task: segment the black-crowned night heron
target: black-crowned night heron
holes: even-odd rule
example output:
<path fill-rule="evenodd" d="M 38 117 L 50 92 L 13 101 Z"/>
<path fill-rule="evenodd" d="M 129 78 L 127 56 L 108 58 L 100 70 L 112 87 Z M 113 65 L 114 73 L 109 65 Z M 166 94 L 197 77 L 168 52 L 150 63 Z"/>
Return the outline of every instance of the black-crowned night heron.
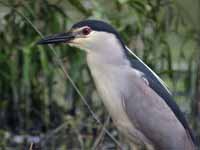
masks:
<path fill-rule="evenodd" d="M 133 53 L 134 57 L 131 61 L 128 57 L 128 53 L 131 52 L 125 45 L 117 31 L 110 25 L 102 21 L 92 20 L 86 20 L 74 24 L 69 32 L 62 33 L 47 37 L 39 41 L 38 44 L 44 44 L 65 43 L 77 47 L 86 51 L 87 57 L 87 62 L 96 85 L 97 90 L 113 120 L 118 129 L 131 141 L 133 147 L 138 147 L 142 145 L 148 149 L 165 150 L 195 150 L 194 138 L 187 122 L 184 116 L 172 98 L 172 96 L 160 78 Z"/>

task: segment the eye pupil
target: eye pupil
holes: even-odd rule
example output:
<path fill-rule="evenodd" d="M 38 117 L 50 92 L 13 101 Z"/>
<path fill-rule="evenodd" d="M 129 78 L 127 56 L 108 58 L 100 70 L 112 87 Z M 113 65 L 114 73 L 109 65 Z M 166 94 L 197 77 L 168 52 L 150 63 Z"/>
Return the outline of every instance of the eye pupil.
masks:
<path fill-rule="evenodd" d="M 82 32 L 84 35 L 88 35 L 91 31 L 91 30 L 88 26 L 86 29 L 85 27 L 82 31 Z"/>

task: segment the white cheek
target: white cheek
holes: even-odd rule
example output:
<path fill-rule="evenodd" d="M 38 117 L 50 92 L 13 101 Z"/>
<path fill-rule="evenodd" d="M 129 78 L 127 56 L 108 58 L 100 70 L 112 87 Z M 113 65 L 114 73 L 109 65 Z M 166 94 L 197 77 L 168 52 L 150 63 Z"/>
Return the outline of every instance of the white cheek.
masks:
<path fill-rule="evenodd" d="M 69 43 L 67 44 L 73 47 L 77 47 L 77 45 L 73 43 Z"/>
<path fill-rule="evenodd" d="M 74 39 L 70 44 L 84 49 L 89 49 L 92 44 L 89 39 L 90 38 L 86 39 L 88 38 L 76 38 L 78 39 Z"/>
<path fill-rule="evenodd" d="M 80 39 L 76 39 L 74 40 L 69 43 L 70 46 L 80 48 L 78 49 L 85 50 L 87 52 L 89 52 L 89 50 L 86 45 L 88 43 L 84 42 L 83 38 L 82 40 Z"/>
<path fill-rule="evenodd" d="M 112 50 L 112 41 L 114 41 L 117 39 L 111 34 L 103 32 L 98 32 L 94 31 L 92 32 L 87 36 L 85 37 L 78 37 L 71 41 L 69 44 L 71 46 L 77 47 L 82 49 L 86 51 L 87 52 L 101 52 L 103 49 L 104 53 L 106 48 L 107 50 L 110 46 Z"/>

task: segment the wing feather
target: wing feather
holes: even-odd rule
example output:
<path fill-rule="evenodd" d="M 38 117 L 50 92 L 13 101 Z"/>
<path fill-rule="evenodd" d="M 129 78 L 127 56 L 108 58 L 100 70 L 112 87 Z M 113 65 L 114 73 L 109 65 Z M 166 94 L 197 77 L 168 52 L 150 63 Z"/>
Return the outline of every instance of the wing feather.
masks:
<path fill-rule="evenodd" d="M 122 92 L 123 101 L 126 113 L 127 113 L 128 117 L 134 125 L 141 133 L 145 135 L 146 138 L 150 140 L 156 149 L 177 150 L 194 150 L 193 142 L 191 142 L 191 138 L 187 135 L 187 132 L 182 125 L 168 105 L 162 99 L 156 92 L 146 84 L 144 82 L 140 77 L 133 77 L 132 73 L 127 72 L 126 84 L 127 88 L 127 92 L 125 91 Z"/>
<path fill-rule="evenodd" d="M 173 112 L 177 118 L 181 123 L 189 134 L 189 135 L 194 143 L 196 143 L 194 136 L 185 118 L 185 117 L 181 111 L 178 106 L 173 99 L 171 92 L 170 92 L 165 84 L 159 76 L 153 71 L 138 57 L 129 49 L 126 46 L 127 51 L 131 53 L 134 57 L 134 59 L 130 60 L 131 62 L 132 67 L 142 72 L 145 76 L 149 83 L 149 85 L 166 103 Z"/>
<path fill-rule="evenodd" d="M 155 77 L 163 86 L 170 95 L 171 93 L 168 88 L 164 81 L 150 68 L 136 55 L 127 47 L 126 48 L 128 51 L 130 53 L 142 64 L 150 71 L 148 72 L 151 72 Z"/>

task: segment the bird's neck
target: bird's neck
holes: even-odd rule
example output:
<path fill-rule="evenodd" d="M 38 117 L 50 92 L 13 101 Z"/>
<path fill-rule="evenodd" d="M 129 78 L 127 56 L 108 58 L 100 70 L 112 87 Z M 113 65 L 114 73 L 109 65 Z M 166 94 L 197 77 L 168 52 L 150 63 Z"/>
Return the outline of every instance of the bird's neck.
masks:
<path fill-rule="evenodd" d="M 125 56 L 121 55 L 122 56 L 117 56 L 114 54 L 106 55 L 102 55 L 101 53 L 101 55 L 94 53 L 89 53 L 91 54 L 87 54 L 87 62 L 89 67 L 92 73 L 93 72 L 94 72 L 102 74 L 102 73 L 105 74 L 110 72 L 111 68 L 120 68 L 130 66 L 130 62 L 129 61 Z"/>
<path fill-rule="evenodd" d="M 87 62 L 89 66 L 93 66 L 97 67 L 98 70 L 99 66 L 125 66 L 130 65 L 130 63 L 124 51 L 124 50 L 121 45 L 115 45 L 109 44 L 107 47 L 105 42 L 104 47 L 103 47 L 97 50 L 89 50 L 91 51 L 87 53 Z"/>
<path fill-rule="evenodd" d="M 87 62 L 93 78 L 94 79 L 96 84 L 102 84 L 110 82 L 113 78 L 117 79 L 116 73 L 120 72 L 122 70 L 127 67 L 130 67 L 130 64 L 128 60 L 123 57 L 116 57 L 112 55 L 108 55 L 104 56 L 102 55 L 98 55 L 94 53 L 93 54 L 91 53 L 92 54 L 87 54 Z M 97 79 L 101 78 L 102 83 L 98 83 L 99 80 Z"/>

